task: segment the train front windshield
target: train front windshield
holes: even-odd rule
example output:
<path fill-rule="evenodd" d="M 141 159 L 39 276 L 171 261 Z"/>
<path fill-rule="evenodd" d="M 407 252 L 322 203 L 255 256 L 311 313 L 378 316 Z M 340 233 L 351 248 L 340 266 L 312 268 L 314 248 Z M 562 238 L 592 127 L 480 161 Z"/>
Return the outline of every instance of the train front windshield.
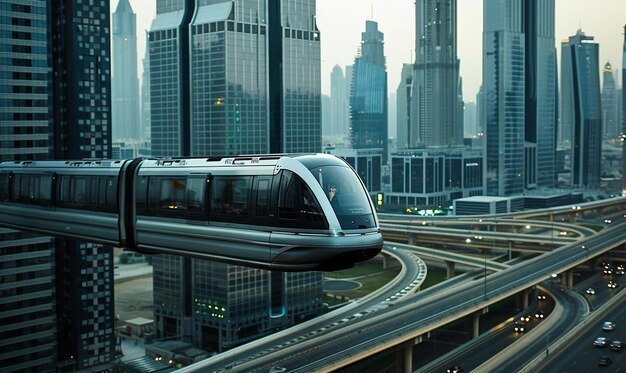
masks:
<path fill-rule="evenodd" d="M 342 229 L 355 229 L 372 228 L 376 226 L 375 219 L 370 206 L 369 197 L 354 172 L 349 167 L 335 166 L 323 166 L 314 168 L 310 170 L 320 184 L 331 204 L 336 214 Z"/>

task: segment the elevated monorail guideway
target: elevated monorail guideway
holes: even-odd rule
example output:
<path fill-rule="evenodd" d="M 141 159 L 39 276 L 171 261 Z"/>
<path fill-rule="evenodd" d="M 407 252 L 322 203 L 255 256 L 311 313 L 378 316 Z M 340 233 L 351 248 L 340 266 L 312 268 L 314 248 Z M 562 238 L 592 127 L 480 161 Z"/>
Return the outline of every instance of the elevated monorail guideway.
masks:
<path fill-rule="evenodd" d="M 20 161 L 0 163 L 0 226 L 126 248 L 141 252 L 175 254 L 271 270 L 290 271 L 329 270 L 345 269 L 375 256 L 381 251 L 383 244 L 378 218 L 365 186 L 350 165 L 342 159 L 326 154 L 274 155 L 179 159 L 140 159 L 113 161 Z"/>

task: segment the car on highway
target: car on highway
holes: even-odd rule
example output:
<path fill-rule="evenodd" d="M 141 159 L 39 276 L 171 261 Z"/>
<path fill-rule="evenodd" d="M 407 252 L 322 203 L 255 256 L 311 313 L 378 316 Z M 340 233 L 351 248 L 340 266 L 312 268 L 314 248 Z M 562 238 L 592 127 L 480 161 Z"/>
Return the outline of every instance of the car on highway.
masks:
<path fill-rule="evenodd" d="M 610 343 L 610 347 L 612 351 L 620 351 L 623 349 L 624 345 L 620 340 L 614 340 Z"/>
<path fill-rule="evenodd" d="M 618 287 L 618 286 L 617 282 L 616 282 L 612 280 L 610 280 L 607 284 L 608 288 L 610 288 L 614 289 Z"/>
<path fill-rule="evenodd" d="M 596 292 L 595 289 L 590 287 L 591 288 L 587 288 L 586 290 L 586 294 L 591 295 L 595 295 Z"/>
<path fill-rule="evenodd" d="M 514 325 L 514 329 L 516 333 L 523 333 L 525 330 L 525 324 L 520 322 L 515 322 Z"/>
<path fill-rule="evenodd" d="M 596 347 L 602 347 L 602 348 L 607 346 L 607 338 L 605 337 L 598 337 L 593 341 L 593 345 Z"/>
<path fill-rule="evenodd" d="M 540 310 L 535 313 L 535 319 L 543 319 L 545 315 L 544 316 L 544 311 L 542 310 Z"/>
<path fill-rule="evenodd" d="M 540 301 L 546 300 L 547 298 L 548 297 L 544 294 L 538 294 L 537 299 Z"/>
<path fill-rule="evenodd" d="M 603 268 L 603 273 L 607 275 L 608 275 L 612 274 L 614 269 L 612 264 L 605 264 Z"/>
<path fill-rule="evenodd" d="M 522 315 L 520 318 L 520 322 L 525 323 L 527 323 L 531 321 L 531 316 L 529 315 Z"/>
<path fill-rule="evenodd" d="M 269 369 L 268 373 L 282 373 L 287 371 L 287 369 L 283 367 L 277 366 L 275 366 Z"/>
<path fill-rule="evenodd" d="M 612 360 L 607 356 L 602 356 L 598 361 L 598 366 L 608 366 L 612 364 Z"/>
<path fill-rule="evenodd" d="M 611 224 L 612 222 L 612 220 L 610 219 L 605 219 L 604 222 L 606 224 Z"/>
<path fill-rule="evenodd" d="M 462 373 L 464 371 L 462 367 L 458 366 L 454 366 L 447 369 L 447 373 Z"/>
<path fill-rule="evenodd" d="M 605 321 L 604 323 L 603 321 L 602 329 L 605 331 L 611 331 L 615 330 L 616 324 L 610 321 Z"/>
<path fill-rule="evenodd" d="M 620 264 L 618 264 L 615 270 L 615 274 L 620 275 L 624 275 L 626 273 L 624 265 Z"/>

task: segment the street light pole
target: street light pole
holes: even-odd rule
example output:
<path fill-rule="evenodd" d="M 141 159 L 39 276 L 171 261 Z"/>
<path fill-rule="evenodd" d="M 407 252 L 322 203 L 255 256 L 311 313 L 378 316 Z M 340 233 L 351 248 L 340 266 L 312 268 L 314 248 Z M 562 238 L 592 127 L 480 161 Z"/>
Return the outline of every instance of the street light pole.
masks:
<path fill-rule="evenodd" d="M 484 262 L 484 298 L 485 300 L 488 299 L 487 294 L 487 249 L 485 246 L 484 251 L 485 249 Z M 495 239 L 494 237 L 494 241 L 495 243 Z"/>

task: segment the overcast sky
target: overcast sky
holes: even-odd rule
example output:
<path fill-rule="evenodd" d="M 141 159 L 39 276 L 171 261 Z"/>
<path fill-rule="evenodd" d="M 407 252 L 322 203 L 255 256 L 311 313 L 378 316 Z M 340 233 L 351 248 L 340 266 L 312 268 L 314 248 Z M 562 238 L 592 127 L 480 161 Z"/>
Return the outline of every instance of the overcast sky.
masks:
<path fill-rule="evenodd" d="M 330 90 L 330 73 L 335 64 L 345 67 L 352 64 L 364 30 L 366 20 L 378 21 L 380 31 L 384 33 L 387 68 L 389 76 L 388 85 L 389 92 L 395 92 L 397 88 L 402 64 L 412 62 L 413 56 L 415 28 L 414 13 L 414 0 L 317 0 L 317 21 L 321 34 L 322 93 L 328 94 Z M 600 60 L 602 67 L 608 59 L 617 70 L 622 68 L 623 27 L 626 23 L 626 0 L 556 0 L 556 51 L 560 54 L 560 41 L 576 33 L 580 27 L 600 44 Z M 461 75 L 463 79 L 463 93 L 466 101 L 474 100 L 482 79 L 482 0 L 458 0 L 458 53 L 461 63 Z M 145 48 L 145 33 L 156 14 L 156 0 L 129 0 L 137 16 L 138 56 L 143 59 Z M 111 0 L 111 11 L 114 11 L 119 0 Z"/>

